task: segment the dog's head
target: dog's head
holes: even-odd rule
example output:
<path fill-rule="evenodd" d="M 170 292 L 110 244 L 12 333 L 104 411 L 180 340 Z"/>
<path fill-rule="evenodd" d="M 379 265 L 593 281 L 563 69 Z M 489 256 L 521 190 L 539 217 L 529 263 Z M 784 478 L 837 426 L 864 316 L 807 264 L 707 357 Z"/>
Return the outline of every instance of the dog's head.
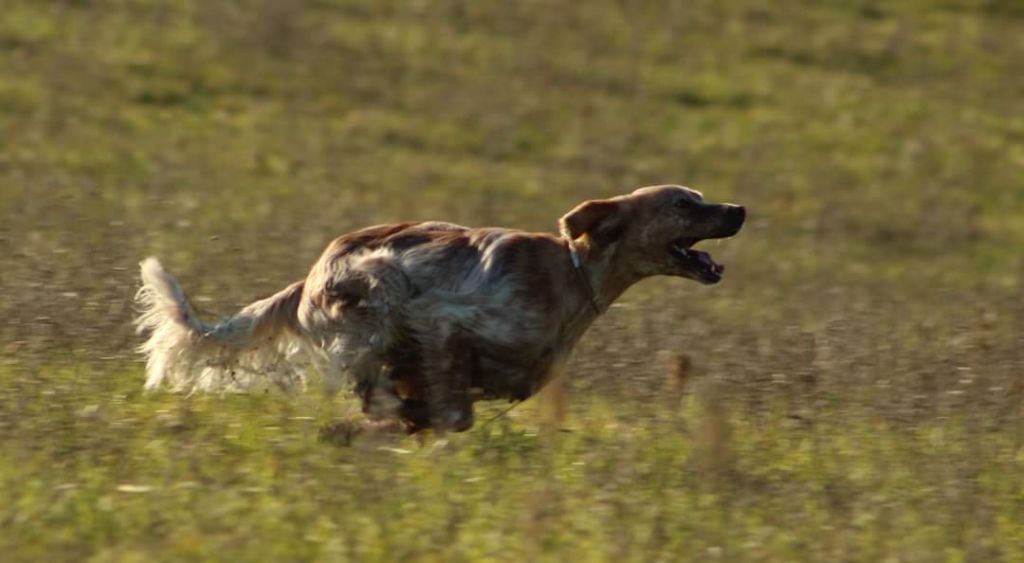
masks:
<path fill-rule="evenodd" d="M 700 192 L 680 186 L 668 185 L 641 188 L 628 195 L 584 202 L 562 217 L 559 224 L 562 235 L 572 240 L 585 236 L 587 245 L 599 252 L 608 251 L 634 275 L 642 277 L 657 275 L 670 275 L 690 278 L 705 284 L 714 284 L 721 280 L 725 268 L 714 261 L 708 253 L 691 248 L 700 240 L 733 237 L 741 228 L 745 219 L 745 209 L 740 205 L 707 203 Z"/>

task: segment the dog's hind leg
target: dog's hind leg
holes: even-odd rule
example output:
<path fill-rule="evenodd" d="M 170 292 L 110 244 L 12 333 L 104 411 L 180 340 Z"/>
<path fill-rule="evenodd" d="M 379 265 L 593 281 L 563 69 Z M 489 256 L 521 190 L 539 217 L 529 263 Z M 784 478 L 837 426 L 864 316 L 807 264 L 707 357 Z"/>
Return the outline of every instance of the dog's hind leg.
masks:
<path fill-rule="evenodd" d="M 395 391 L 394 386 L 387 374 L 382 354 L 373 344 L 373 338 L 366 338 L 367 333 L 360 330 L 368 327 L 353 324 L 345 333 L 337 335 L 327 349 L 328 362 L 324 375 L 324 384 L 325 394 L 332 396 L 344 386 L 345 382 L 352 382 L 355 391 L 362 401 L 362 412 L 372 420 L 382 420 L 396 417 L 400 406 L 400 400 Z"/>
<path fill-rule="evenodd" d="M 375 375 L 366 378 L 356 384 L 356 392 L 362 402 L 362 411 L 367 418 L 374 421 L 380 421 L 400 418 L 403 401 L 396 392 L 394 384 L 379 369 Z"/>

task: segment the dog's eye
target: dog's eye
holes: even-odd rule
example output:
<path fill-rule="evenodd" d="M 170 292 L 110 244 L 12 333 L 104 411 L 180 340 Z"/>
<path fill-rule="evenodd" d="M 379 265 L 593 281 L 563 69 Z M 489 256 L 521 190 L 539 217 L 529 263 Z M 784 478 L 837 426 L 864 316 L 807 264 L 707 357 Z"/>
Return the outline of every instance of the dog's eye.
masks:
<path fill-rule="evenodd" d="M 678 199 L 673 204 L 675 208 L 679 208 L 681 209 L 688 208 L 692 206 L 692 202 L 687 199 Z"/>

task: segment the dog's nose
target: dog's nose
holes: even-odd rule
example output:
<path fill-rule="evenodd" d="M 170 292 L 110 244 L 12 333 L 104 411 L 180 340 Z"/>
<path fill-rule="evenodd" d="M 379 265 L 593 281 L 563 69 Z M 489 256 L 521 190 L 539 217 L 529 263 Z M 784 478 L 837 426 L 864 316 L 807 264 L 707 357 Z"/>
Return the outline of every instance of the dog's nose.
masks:
<path fill-rule="evenodd" d="M 726 204 L 727 208 L 727 213 L 736 221 L 741 224 L 742 224 L 746 216 L 746 212 L 744 207 L 740 205 L 730 204 Z"/>

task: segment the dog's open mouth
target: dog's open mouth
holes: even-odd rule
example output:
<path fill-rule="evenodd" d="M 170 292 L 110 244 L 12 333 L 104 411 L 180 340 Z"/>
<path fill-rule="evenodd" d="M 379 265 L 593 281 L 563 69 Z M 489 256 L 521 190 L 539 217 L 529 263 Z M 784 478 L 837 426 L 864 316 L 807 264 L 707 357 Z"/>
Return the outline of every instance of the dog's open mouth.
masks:
<path fill-rule="evenodd" d="M 675 240 L 671 245 L 671 252 L 690 273 L 694 274 L 697 279 L 703 283 L 714 284 L 721 280 L 725 269 L 724 265 L 715 262 L 709 253 L 691 248 L 703 239 L 697 238 L 681 238 Z"/>

